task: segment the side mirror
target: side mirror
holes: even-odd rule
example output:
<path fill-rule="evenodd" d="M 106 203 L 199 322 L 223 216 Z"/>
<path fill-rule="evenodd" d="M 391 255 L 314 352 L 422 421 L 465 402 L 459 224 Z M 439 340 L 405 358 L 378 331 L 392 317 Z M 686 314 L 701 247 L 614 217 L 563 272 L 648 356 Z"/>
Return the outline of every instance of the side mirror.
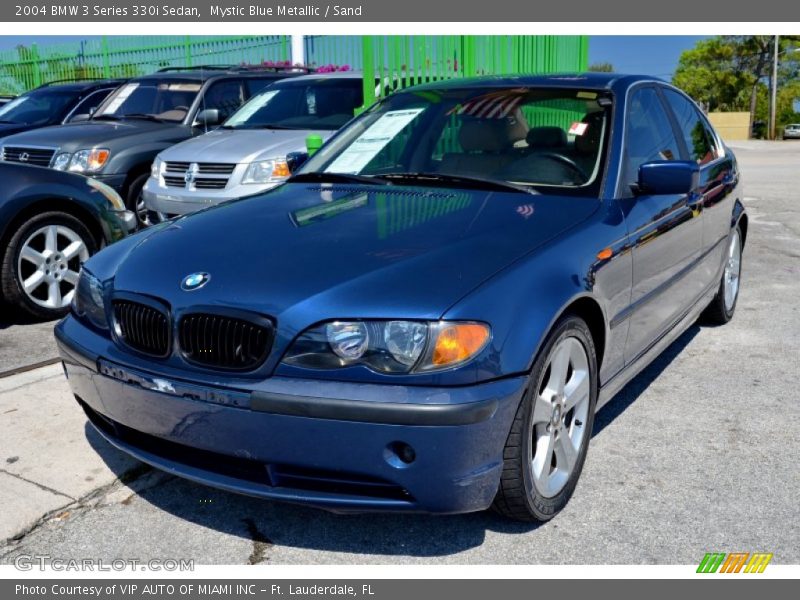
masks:
<path fill-rule="evenodd" d="M 220 125 L 221 119 L 219 109 L 205 109 L 198 112 L 193 126 L 198 127 L 206 127 Z"/>
<path fill-rule="evenodd" d="M 293 173 L 298 169 L 308 160 L 309 156 L 307 152 L 292 152 L 287 155 L 286 160 L 290 172 Z"/>
<path fill-rule="evenodd" d="M 638 172 L 638 182 L 632 187 L 637 195 L 644 194 L 658 195 L 681 194 L 687 194 L 697 189 L 699 184 L 699 166 L 693 162 L 687 161 L 652 161 L 640 165 Z"/>
<path fill-rule="evenodd" d="M 84 113 L 82 114 L 77 114 L 71 117 L 68 121 L 70 123 L 84 122 L 90 120 L 92 116 L 90 113 Z"/>

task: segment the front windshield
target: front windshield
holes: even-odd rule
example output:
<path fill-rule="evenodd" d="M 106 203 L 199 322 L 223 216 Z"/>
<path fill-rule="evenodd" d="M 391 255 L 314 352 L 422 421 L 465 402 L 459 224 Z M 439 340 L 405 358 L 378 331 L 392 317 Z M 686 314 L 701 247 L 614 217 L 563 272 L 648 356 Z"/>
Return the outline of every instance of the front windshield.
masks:
<path fill-rule="evenodd" d="M 180 122 L 185 118 L 201 87 L 200 83 L 177 81 L 141 81 L 126 84 L 122 86 L 107 99 L 98 109 L 95 114 L 95 118 L 124 118 L 134 116 L 144 116 L 166 121 Z"/>
<path fill-rule="evenodd" d="M 274 85 L 252 99 L 228 119 L 222 127 L 232 129 L 279 128 L 286 129 L 337 130 L 354 117 L 354 111 L 364 103 L 361 78 L 345 79 L 330 78 L 307 81 L 294 81 Z"/>
<path fill-rule="evenodd" d="M 0 123 L 26 124 L 37 125 L 46 124 L 63 118 L 77 95 L 76 91 L 70 91 L 46 88 L 41 90 L 37 90 L 21 96 L 0 107 Z"/>
<path fill-rule="evenodd" d="M 400 177 L 429 176 L 475 178 L 532 187 L 558 187 L 577 193 L 592 194 L 599 181 L 611 98 L 600 92 L 587 90 L 518 87 L 497 89 L 473 88 L 410 91 L 395 94 L 368 111 L 315 154 L 300 170 L 299 174 L 316 173 L 381 178 L 398 181 Z"/>

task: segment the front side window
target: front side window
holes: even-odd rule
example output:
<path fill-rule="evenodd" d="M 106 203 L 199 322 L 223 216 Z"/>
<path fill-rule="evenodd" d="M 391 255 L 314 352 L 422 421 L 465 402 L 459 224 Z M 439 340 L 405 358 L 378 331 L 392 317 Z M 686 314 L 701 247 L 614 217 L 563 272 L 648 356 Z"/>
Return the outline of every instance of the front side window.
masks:
<path fill-rule="evenodd" d="M 95 118 L 103 119 L 150 118 L 166 121 L 179 122 L 185 118 L 201 87 L 201 83 L 184 81 L 145 81 L 131 82 L 122 86 L 112 94 L 107 99 L 97 110 Z"/>
<path fill-rule="evenodd" d="M 623 174 L 623 183 L 627 185 L 635 183 L 638 179 L 638 170 L 640 165 L 647 162 L 663 160 L 680 160 L 681 156 L 672 125 L 661 101 L 655 89 L 650 87 L 637 89 L 631 96 L 626 125 L 625 148 L 625 158 Z"/>
<path fill-rule="evenodd" d="M 713 133 L 708 128 L 705 122 L 701 117 L 695 105 L 679 93 L 666 89 L 664 94 L 675 116 L 689 152 L 690 158 L 698 164 L 703 165 L 715 160 L 718 156 L 718 151 Z"/>
<path fill-rule="evenodd" d="M 103 101 L 114 89 L 109 89 L 99 90 L 92 93 L 81 101 L 72 111 L 70 116 L 70 120 L 75 119 L 75 117 L 93 114 L 97 108 Z"/>
<path fill-rule="evenodd" d="M 241 84 L 239 80 L 226 80 L 215 83 L 209 87 L 204 96 L 201 109 L 218 109 L 221 120 L 225 120 L 241 106 L 243 101 Z"/>
<path fill-rule="evenodd" d="M 321 79 L 312 81 L 295 81 L 274 85 L 253 98 L 224 124 L 224 128 L 243 129 L 269 128 L 290 129 L 337 130 L 354 117 L 354 111 L 364 103 L 361 79 L 346 80 L 328 79 Z"/>
<path fill-rule="evenodd" d="M 315 171 L 377 177 L 407 174 L 423 174 L 480 178 L 533 187 L 555 187 L 590 194 L 590 188 L 599 181 L 611 98 L 595 91 L 520 87 L 499 89 L 471 88 L 409 91 L 395 94 L 373 107 L 343 131 L 312 158 L 301 171 L 305 173 Z"/>

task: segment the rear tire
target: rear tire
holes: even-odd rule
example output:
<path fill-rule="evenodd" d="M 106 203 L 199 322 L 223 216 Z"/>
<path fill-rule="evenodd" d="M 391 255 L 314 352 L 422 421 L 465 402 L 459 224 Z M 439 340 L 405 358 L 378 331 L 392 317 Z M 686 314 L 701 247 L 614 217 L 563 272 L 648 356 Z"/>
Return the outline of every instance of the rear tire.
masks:
<path fill-rule="evenodd" d="M 732 319 L 737 304 L 740 285 L 742 250 L 742 234 L 739 225 L 732 232 L 728 244 L 728 248 L 725 260 L 725 265 L 717 293 L 703 314 L 703 320 L 711 324 L 721 325 L 726 323 Z"/>
<path fill-rule="evenodd" d="M 97 243 L 86 225 L 74 216 L 60 212 L 48 212 L 31 217 L 20 226 L 9 242 L 0 264 L 0 288 L 6 301 L 35 317 L 48 320 L 60 318 L 69 311 L 69 304 L 76 285 L 81 264 L 97 251 Z"/>
<path fill-rule="evenodd" d="M 592 431 L 597 395 L 597 368 L 596 353 L 590 331 L 583 320 L 573 315 L 560 320 L 548 336 L 530 374 L 528 388 L 518 408 L 504 450 L 504 463 L 499 488 L 493 504 L 494 510 L 506 517 L 520 521 L 547 521 L 560 512 L 572 496 L 584 464 Z"/>

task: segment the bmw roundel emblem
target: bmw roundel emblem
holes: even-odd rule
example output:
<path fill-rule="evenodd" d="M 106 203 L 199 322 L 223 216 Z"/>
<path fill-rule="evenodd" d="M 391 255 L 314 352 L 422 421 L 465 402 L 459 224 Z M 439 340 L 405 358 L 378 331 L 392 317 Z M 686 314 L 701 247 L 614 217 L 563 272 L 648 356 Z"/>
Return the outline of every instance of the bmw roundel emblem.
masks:
<path fill-rule="evenodd" d="M 194 291 L 204 286 L 210 279 L 210 274 L 205 272 L 199 272 L 197 273 L 192 273 L 184 278 L 181 283 L 181 288 L 186 291 Z"/>

